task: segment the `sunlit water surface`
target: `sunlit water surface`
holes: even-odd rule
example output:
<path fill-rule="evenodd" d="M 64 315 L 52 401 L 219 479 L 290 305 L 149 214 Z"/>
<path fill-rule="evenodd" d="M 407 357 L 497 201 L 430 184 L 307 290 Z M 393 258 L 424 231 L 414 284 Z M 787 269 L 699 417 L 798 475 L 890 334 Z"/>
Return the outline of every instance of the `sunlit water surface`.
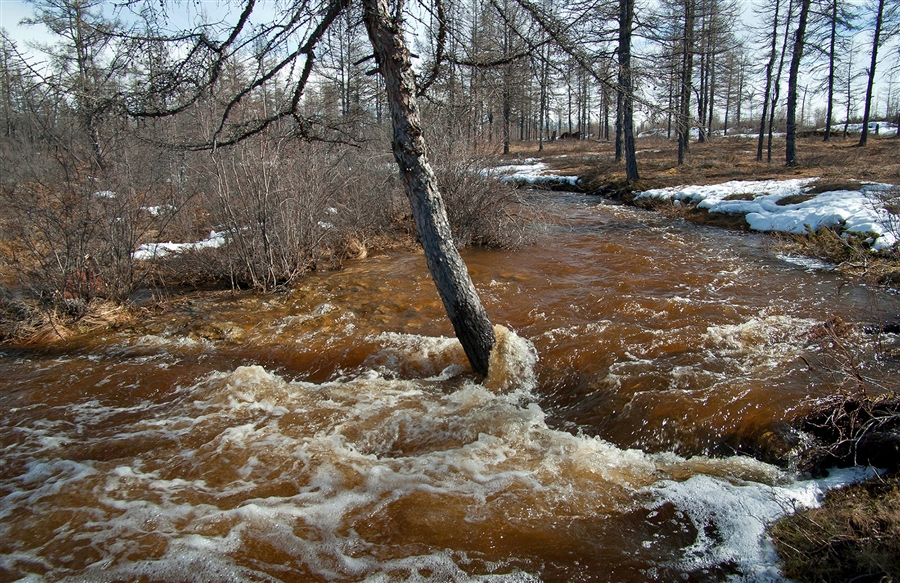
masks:
<path fill-rule="evenodd" d="M 395 254 L 350 264 L 341 272 L 311 275 L 287 296 L 208 294 L 177 300 L 177 309 L 162 316 L 151 312 L 133 328 L 72 341 L 51 350 L 6 350 L 0 360 L 0 580 L 156 582 L 307 581 L 779 581 L 776 557 L 764 537 L 764 524 L 800 505 L 813 504 L 829 482 L 798 479 L 789 469 L 758 461 L 781 456 L 796 440 L 782 421 L 810 398 L 831 393 L 842 383 L 841 359 L 858 358 L 868 378 L 887 387 L 896 376 L 895 337 L 862 331 L 900 314 L 898 296 L 849 283 L 836 274 L 778 258 L 764 237 L 704 228 L 641 211 L 566 195 L 547 201 L 548 223 L 522 251 L 469 252 L 465 257 L 494 323 L 503 325 L 504 362 L 483 382 L 468 370 L 419 254 Z M 835 351 L 822 323 L 835 317 L 854 326 Z"/>

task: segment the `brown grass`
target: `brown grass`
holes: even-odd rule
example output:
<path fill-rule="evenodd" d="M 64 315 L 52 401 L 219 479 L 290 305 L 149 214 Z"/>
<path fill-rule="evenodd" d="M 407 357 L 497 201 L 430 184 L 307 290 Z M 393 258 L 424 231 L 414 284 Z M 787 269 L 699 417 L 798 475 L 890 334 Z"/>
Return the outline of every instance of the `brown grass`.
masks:
<path fill-rule="evenodd" d="M 782 572 L 786 577 L 803 582 L 900 582 L 900 477 L 884 480 L 875 480 L 849 486 L 829 492 L 821 508 L 806 510 L 782 519 L 771 530 L 772 538 L 782 560 Z"/>
<path fill-rule="evenodd" d="M 98 299 L 85 303 L 71 302 L 43 303 L 34 299 L 20 299 L 3 296 L 0 300 L 0 342 L 21 346 L 46 346 L 67 341 L 77 335 L 104 329 L 115 329 L 133 321 L 140 310 L 135 307 Z"/>
<path fill-rule="evenodd" d="M 798 137 L 798 167 L 786 167 L 783 162 L 784 139 L 774 139 L 772 163 L 756 162 L 756 140 L 744 138 L 714 138 L 706 143 L 692 143 L 684 165 L 677 166 L 677 143 L 657 137 L 637 139 L 637 159 L 643 188 L 650 188 L 691 184 L 711 184 L 732 180 L 755 180 L 817 177 L 820 183 L 829 190 L 841 185 L 850 190 L 858 190 L 860 181 L 876 181 L 900 184 L 900 158 L 897 154 L 900 143 L 894 136 L 871 136 L 867 146 L 859 149 L 856 138 L 834 138 L 826 144 L 819 136 Z M 603 141 L 586 140 L 545 143 L 543 152 L 538 152 L 537 142 L 512 144 L 510 158 L 541 157 L 557 173 L 587 177 L 596 188 L 624 180 L 624 163 L 614 161 L 614 144 Z"/>
<path fill-rule="evenodd" d="M 816 195 L 806 194 L 799 194 L 797 195 L 792 195 L 784 197 L 780 199 L 776 202 L 776 205 L 781 206 L 787 206 L 795 204 L 799 204 L 813 199 Z"/>

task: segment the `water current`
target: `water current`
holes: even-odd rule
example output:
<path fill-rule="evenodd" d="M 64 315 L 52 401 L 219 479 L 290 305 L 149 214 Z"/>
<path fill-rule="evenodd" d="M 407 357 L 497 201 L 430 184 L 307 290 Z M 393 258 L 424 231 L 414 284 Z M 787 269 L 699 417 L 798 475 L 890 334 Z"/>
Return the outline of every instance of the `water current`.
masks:
<path fill-rule="evenodd" d="M 897 378 L 896 337 L 863 331 L 900 314 L 900 298 L 776 255 L 766 236 L 725 231 L 569 194 L 546 200 L 542 212 L 549 219 L 530 246 L 514 251 L 470 251 L 464 256 L 502 340 L 503 351 L 487 381 L 470 373 L 419 253 L 393 253 L 348 264 L 341 272 L 312 274 L 284 296 L 210 293 L 175 299 L 171 312 L 150 311 L 134 326 L 38 350 L 6 349 L 0 358 L 0 581 L 285 582 L 328 581 L 778 581 L 777 559 L 763 532 L 766 523 L 798 506 L 814 504 L 825 487 L 849 478 L 840 472 L 818 482 L 764 461 L 794 444 L 783 420 L 808 401 L 841 388 L 841 364 L 853 359 L 875 386 Z M 853 326 L 834 347 L 822 323 L 836 318 Z"/>

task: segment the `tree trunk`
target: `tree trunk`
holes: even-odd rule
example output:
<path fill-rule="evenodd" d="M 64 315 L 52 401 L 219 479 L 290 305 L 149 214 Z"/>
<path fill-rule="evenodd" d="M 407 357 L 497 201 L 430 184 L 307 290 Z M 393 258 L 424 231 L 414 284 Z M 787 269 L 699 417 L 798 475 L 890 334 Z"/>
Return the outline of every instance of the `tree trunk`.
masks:
<path fill-rule="evenodd" d="M 861 134 L 860 140 L 858 146 L 864 146 L 867 144 L 868 132 L 868 123 L 870 119 L 870 111 L 877 58 L 877 54 L 880 43 L 880 37 L 881 33 L 885 0 L 879 0 L 878 9 L 875 26 L 871 57 L 871 61 L 868 73 L 868 81 Z"/>
<path fill-rule="evenodd" d="M 679 115 L 678 124 L 678 146 L 677 161 L 678 165 L 684 164 L 685 156 L 689 149 L 691 125 L 690 106 L 692 87 L 693 54 L 694 50 L 695 0 L 685 0 L 685 7 L 684 30 Z"/>
<path fill-rule="evenodd" d="M 794 0 L 789 0 L 785 23 L 782 47 L 777 72 L 774 79 L 774 88 L 769 115 L 767 143 L 767 154 L 766 159 L 767 163 L 771 163 L 772 159 L 772 149 L 774 133 L 774 125 L 776 109 L 780 94 L 782 72 L 787 49 L 790 29 L 791 17 L 793 13 Z"/>
<path fill-rule="evenodd" d="M 623 132 L 624 104 L 623 87 L 619 85 L 616 91 L 616 120 L 615 125 L 614 158 L 617 163 L 621 161 L 623 156 Z M 621 71 L 620 73 L 620 84 L 621 82 Z"/>
<path fill-rule="evenodd" d="M 776 0 L 773 17 L 772 40 L 769 58 L 766 68 L 766 83 L 763 98 L 762 111 L 760 119 L 759 132 L 757 148 L 757 161 L 762 163 L 763 155 L 764 140 L 766 132 L 766 123 L 770 101 L 774 65 L 777 54 L 777 37 L 780 0 Z M 776 105 L 772 104 L 773 109 Z"/>
<path fill-rule="evenodd" d="M 619 44 L 618 48 L 619 66 L 619 92 L 621 96 L 622 108 L 622 126 L 624 153 L 626 169 L 626 180 L 631 184 L 639 179 L 634 138 L 633 123 L 633 102 L 634 98 L 631 65 L 631 40 L 634 10 L 634 0 L 619 0 Z"/>
<path fill-rule="evenodd" d="M 836 50 L 838 9 L 838 0 L 832 0 L 830 20 L 829 63 L 825 131 L 823 141 L 830 141 L 831 133 L 831 127 L 833 119 L 834 96 L 835 76 Z"/>
<path fill-rule="evenodd" d="M 445 207 L 437 186 L 436 179 L 428 161 L 416 94 L 416 83 L 408 49 L 405 44 L 400 23 L 391 16 L 387 0 L 363 0 L 364 20 L 380 71 L 384 79 L 393 122 L 393 149 L 401 174 L 430 272 L 456 334 L 463 347 L 473 369 L 481 375 L 487 375 L 490 352 L 495 340 L 493 328 L 463 261 L 453 242 Z"/>
<path fill-rule="evenodd" d="M 792 58 L 789 72 L 786 129 L 786 166 L 797 166 L 796 153 L 796 133 L 797 129 L 796 116 L 796 110 L 798 95 L 798 82 L 799 68 L 805 40 L 805 32 L 811 0 L 802 0 L 798 26 L 796 33 Z"/>

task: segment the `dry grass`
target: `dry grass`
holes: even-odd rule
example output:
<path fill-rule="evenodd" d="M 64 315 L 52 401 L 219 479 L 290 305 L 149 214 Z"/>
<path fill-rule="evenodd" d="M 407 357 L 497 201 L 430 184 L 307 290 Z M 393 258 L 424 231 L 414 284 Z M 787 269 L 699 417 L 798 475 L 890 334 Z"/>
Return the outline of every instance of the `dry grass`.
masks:
<path fill-rule="evenodd" d="M 86 303 L 75 300 L 70 300 L 53 303 L 45 303 L 32 299 L 13 298 L 5 295 L 0 298 L 0 342 L 10 343 L 20 346 L 44 346 L 67 341 L 77 335 L 104 329 L 115 329 L 134 321 L 139 309 L 114 302 L 96 299 Z"/>
<path fill-rule="evenodd" d="M 782 560 L 782 572 L 786 577 L 803 582 L 861 582 L 886 583 L 900 581 L 900 477 L 852 485 L 830 492 L 821 508 L 803 511 L 781 520 L 771 530 L 772 538 Z"/>
<path fill-rule="evenodd" d="M 826 144 L 817 135 L 798 137 L 799 166 L 787 168 L 783 163 L 784 139 L 774 140 L 772 163 L 756 162 L 756 140 L 747 138 L 715 138 L 705 143 L 692 143 L 683 165 L 677 166 L 677 143 L 658 137 L 637 139 L 637 156 L 642 189 L 689 184 L 712 184 L 730 180 L 752 180 L 818 177 L 821 185 L 843 185 L 848 189 L 857 190 L 860 181 L 876 181 L 900 184 L 900 157 L 896 154 L 900 145 L 894 136 L 871 137 L 866 148 L 857 148 L 855 138 L 834 138 Z M 594 141 L 559 141 L 544 144 L 544 152 L 538 152 L 537 142 L 513 144 L 510 158 L 541 157 L 555 172 L 586 177 L 593 189 L 624 181 L 624 164 L 614 161 L 614 145 L 608 142 Z"/>

